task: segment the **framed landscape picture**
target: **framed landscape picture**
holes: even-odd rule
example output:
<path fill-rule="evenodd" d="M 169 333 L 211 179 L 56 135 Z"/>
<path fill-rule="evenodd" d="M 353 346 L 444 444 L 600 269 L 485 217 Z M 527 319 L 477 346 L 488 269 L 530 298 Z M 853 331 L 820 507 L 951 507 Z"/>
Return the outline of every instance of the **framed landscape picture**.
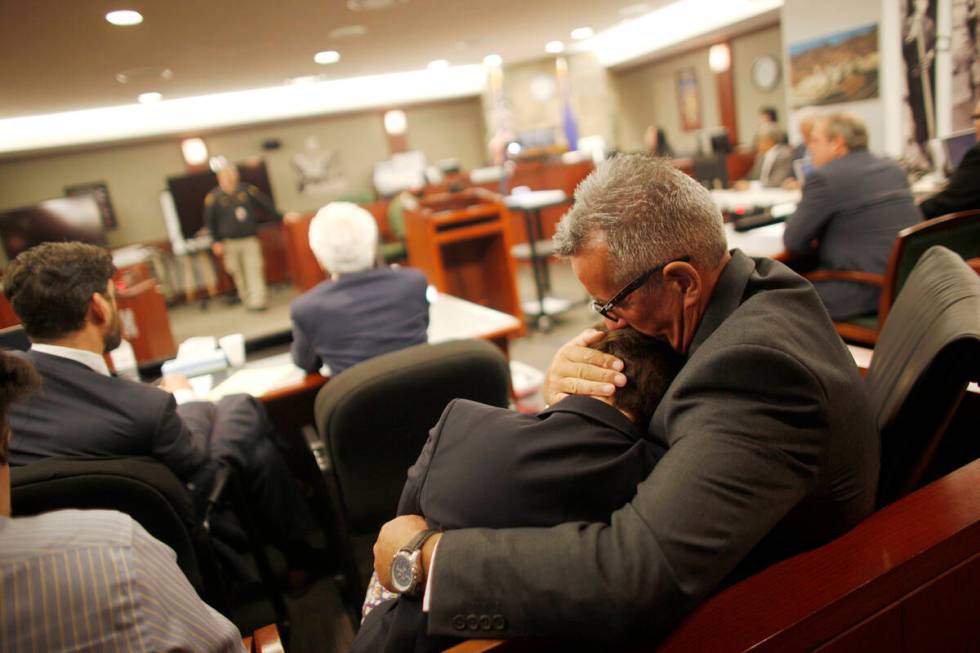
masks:
<path fill-rule="evenodd" d="M 69 197 L 83 195 L 91 195 L 98 204 L 102 218 L 103 223 L 106 229 L 113 229 L 117 227 L 117 222 L 107 186 L 106 182 L 94 182 L 69 186 L 64 189 L 65 195 Z"/>

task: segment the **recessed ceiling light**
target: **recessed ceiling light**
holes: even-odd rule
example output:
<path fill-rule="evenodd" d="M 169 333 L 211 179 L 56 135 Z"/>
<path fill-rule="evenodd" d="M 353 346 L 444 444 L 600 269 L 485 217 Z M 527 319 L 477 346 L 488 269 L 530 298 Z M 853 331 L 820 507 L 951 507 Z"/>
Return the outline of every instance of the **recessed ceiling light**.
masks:
<path fill-rule="evenodd" d="M 333 39 L 353 38 L 365 35 L 368 31 L 366 26 L 358 24 L 354 24 L 336 28 L 328 32 L 328 38 Z"/>
<path fill-rule="evenodd" d="M 431 61 L 427 65 L 428 70 L 444 70 L 450 67 L 449 61 L 445 59 L 438 59 Z"/>
<path fill-rule="evenodd" d="M 500 66 L 502 63 L 502 57 L 497 54 L 490 54 L 484 57 L 483 62 L 485 65 L 493 67 L 494 66 Z"/>
<path fill-rule="evenodd" d="M 137 25 L 143 22 L 143 17 L 139 12 L 132 10 L 117 10 L 109 12 L 105 15 L 105 19 L 111 24 L 119 26 L 126 26 Z"/>
<path fill-rule="evenodd" d="M 316 63 L 324 65 L 338 62 L 341 58 L 339 52 L 332 50 L 322 51 L 315 54 L 314 59 Z"/>
<path fill-rule="evenodd" d="M 555 40 L 556 41 L 549 41 L 545 46 L 545 51 L 552 54 L 557 54 L 563 52 L 565 48 L 565 46 L 563 42 Z"/>
<path fill-rule="evenodd" d="M 389 135 L 397 135 L 404 134 L 407 128 L 407 119 L 405 113 L 401 110 L 390 110 L 384 114 L 383 119 L 384 128 Z"/>
<path fill-rule="evenodd" d="M 570 35 L 573 40 L 584 40 L 590 38 L 594 35 L 594 31 L 591 27 L 583 26 L 584 27 L 579 27 L 572 30 Z"/>
<path fill-rule="evenodd" d="M 158 92 L 146 92 L 138 95 L 137 99 L 140 103 L 145 104 L 160 102 L 162 99 L 162 94 Z"/>

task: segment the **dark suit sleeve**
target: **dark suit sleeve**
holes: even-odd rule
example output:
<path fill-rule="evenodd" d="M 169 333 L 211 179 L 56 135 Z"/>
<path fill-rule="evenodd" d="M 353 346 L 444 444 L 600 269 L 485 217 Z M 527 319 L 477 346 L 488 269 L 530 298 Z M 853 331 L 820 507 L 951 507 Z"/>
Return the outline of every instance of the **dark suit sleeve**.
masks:
<path fill-rule="evenodd" d="M 397 510 L 397 515 L 415 514 L 424 516 L 421 507 L 421 492 L 444 427 L 457 401 L 453 399 L 446 407 L 438 422 L 430 431 L 428 438 L 417 460 L 408 470 L 406 483 L 400 498 Z"/>
<path fill-rule="evenodd" d="M 183 480 L 187 480 L 207 463 L 209 456 L 209 444 L 213 406 L 206 402 L 189 402 L 178 407 L 173 397 L 168 396 L 159 415 L 152 445 L 152 456 L 160 460 Z"/>
<path fill-rule="evenodd" d="M 429 633 L 477 636 L 485 633 L 454 630 L 452 623 L 465 624 L 465 615 L 494 611 L 504 618 L 507 627 L 492 636 L 534 635 L 612 639 L 639 635 L 650 637 L 669 628 L 722 581 L 748 553 L 812 488 L 826 444 L 825 395 L 817 379 L 795 359 L 780 351 L 758 346 L 730 347 L 699 363 L 698 371 L 691 371 L 668 405 L 667 423 L 672 445 L 630 503 L 614 513 L 610 524 L 567 523 L 551 529 L 465 530 L 446 532 L 438 546 L 431 583 Z"/>
<path fill-rule="evenodd" d="M 954 212 L 980 208 L 980 147 L 975 146 L 968 151 L 952 176 L 946 189 L 921 203 L 920 209 L 925 219 L 930 219 Z"/>
<path fill-rule="evenodd" d="M 793 215 L 787 220 L 784 235 L 784 245 L 789 252 L 796 254 L 805 253 L 811 250 L 810 244 L 812 240 L 820 238 L 827 224 L 834 215 L 836 204 L 830 184 L 825 176 L 815 171 L 806 180 L 803 191 L 801 201 Z"/>
<path fill-rule="evenodd" d="M 291 356 L 294 363 L 308 373 L 313 373 L 318 371 L 322 365 L 322 362 L 314 347 L 311 339 L 307 337 L 294 312 L 291 316 L 293 326 L 292 333 Z"/>

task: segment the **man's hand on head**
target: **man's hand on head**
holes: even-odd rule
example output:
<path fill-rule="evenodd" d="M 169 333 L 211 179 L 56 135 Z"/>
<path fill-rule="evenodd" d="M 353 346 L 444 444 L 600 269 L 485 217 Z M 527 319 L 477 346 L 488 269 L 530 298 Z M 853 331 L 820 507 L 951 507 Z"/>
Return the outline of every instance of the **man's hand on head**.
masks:
<path fill-rule="evenodd" d="M 416 515 L 406 515 L 397 517 L 383 525 L 373 549 L 374 557 L 374 569 L 381 584 L 390 591 L 395 592 L 391 581 L 390 570 L 391 562 L 397 551 L 410 542 L 414 536 L 428 528 L 426 521 L 423 517 Z M 422 550 L 422 566 L 426 577 L 430 566 L 432 553 L 442 534 L 437 533 L 427 540 Z"/>
<path fill-rule="evenodd" d="M 180 374 L 168 374 L 163 376 L 158 385 L 162 389 L 173 394 L 176 390 L 187 389 L 193 389 L 186 377 Z"/>
<path fill-rule="evenodd" d="M 604 397 L 613 396 L 616 388 L 626 385 L 626 377 L 622 374 L 623 362 L 615 357 L 590 348 L 589 345 L 596 343 L 606 336 L 601 332 L 591 328 L 585 330 L 558 350 L 547 372 L 543 393 L 546 402 L 551 405 L 571 394 Z"/>

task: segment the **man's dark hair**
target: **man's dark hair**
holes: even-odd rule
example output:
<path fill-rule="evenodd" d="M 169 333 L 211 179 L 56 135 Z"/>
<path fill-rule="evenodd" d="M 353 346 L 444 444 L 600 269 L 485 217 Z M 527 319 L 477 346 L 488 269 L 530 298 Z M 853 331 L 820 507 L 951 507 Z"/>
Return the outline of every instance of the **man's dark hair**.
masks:
<path fill-rule="evenodd" d="M 772 123 L 778 122 L 778 113 L 776 108 L 771 106 L 767 106 L 760 109 L 760 114 L 766 115 Z"/>
<path fill-rule="evenodd" d="M 35 390 L 40 386 L 39 376 L 29 362 L 24 359 L 5 352 L 0 352 L 0 430 L 0 466 L 8 461 L 9 442 L 8 411 L 11 404 L 18 399 Z"/>
<path fill-rule="evenodd" d="M 684 358 L 663 341 L 647 336 L 627 327 L 607 332 L 602 340 L 592 345 L 593 349 L 615 356 L 624 362 L 624 374 L 627 378 L 627 384 L 615 391 L 614 402 L 617 407 L 631 414 L 635 424 L 645 428 L 669 386 L 685 362 Z M 605 331 L 601 326 L 596 328 Z"/>
<path fill-rule="evenodd" d="M 107 285 L 115 271 L 111 256 L 107 250 L 92 245 L 75 242 L 42 244 L 23 252 L 5 267 L 3 279 L 4 292 L 29 336 L 40 339 L 60 338 L 82 328 L 93 293 L 106 293 Z"/>

